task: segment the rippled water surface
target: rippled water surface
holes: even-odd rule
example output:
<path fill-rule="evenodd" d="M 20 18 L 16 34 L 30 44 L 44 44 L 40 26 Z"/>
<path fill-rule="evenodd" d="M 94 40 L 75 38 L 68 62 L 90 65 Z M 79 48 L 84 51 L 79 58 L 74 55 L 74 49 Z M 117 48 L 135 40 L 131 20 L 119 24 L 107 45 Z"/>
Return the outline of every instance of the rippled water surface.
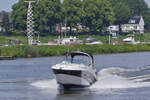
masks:
<path fill-rule="evenodd" d="M 62 57 L 37 58 L 26 59 L 6 60 L 0 61 L 0 100 L 149 100 L 150 96 L 150 52 L 142 52 L 140 53 L 130 53 L 116 54 L 98 55 L 94 56 L 95 60 L 95 65 L 98 71 L 98 82 L 89 88 L 83 89 L 63 91 L 60 91 L 56 88 L 58 87 L 54 78 L 54 76 L 51 70 L 51 66 L 59 62 L 64 58 Z"/>

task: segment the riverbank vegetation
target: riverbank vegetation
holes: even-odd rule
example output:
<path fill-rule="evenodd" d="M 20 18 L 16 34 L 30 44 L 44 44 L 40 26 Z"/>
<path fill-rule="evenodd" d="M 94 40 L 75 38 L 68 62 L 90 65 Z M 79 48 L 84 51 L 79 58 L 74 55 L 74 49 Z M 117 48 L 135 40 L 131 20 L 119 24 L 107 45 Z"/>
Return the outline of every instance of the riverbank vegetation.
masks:
<path fill-rule="evenodd" d="M 23 57 L 42 57 L 59 56 L 63 55 L 68 51 L 74 51 L 78 50 L 89 53 L 95 54 L 99 54 L 114 53 L 120 53 L 131 52 L 135 52 L 150 51 L 150 44 L 143 44 L 133 45 L 129 44 L 119 45 L 110 45 L 106 44 L 104 45 L 73 45 L 67 46 L 63 45 L 53 46 L 30 46 L 26 45 L 18 46 L 6 47 L 2 47 L 0 48 L 1 56 L 11 56 L 16 58 Z"/>

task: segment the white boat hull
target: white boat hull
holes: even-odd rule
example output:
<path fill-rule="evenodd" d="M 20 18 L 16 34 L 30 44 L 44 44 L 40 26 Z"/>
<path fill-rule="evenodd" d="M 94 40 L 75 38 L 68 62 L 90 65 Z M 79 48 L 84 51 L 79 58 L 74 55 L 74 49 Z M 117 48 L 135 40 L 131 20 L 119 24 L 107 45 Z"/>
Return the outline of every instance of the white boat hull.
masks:
<path fill-rule="evenodd" d="M 83 78 L 71 75 L 59 74 L 57 74 L 56 77 L 57 81 L 59 84 L 64 86 L 65 87 L 69 87 L 67 88 L 72 87 L 86 87 L 90 86 L 90 83 L 86 80 Z"/>
<path fill-rule="evenodd" d="M 61 85 L 65 88 L 77 88 L 88 87 L 95 83 L 96 81 L 96 76 L 92 74 L 92 73 L 88 71 L 78 70 L 60 70 L 62 69 L 58 70 L 54 69 L 53 70 L 55 74 L 57 83 Z"/>

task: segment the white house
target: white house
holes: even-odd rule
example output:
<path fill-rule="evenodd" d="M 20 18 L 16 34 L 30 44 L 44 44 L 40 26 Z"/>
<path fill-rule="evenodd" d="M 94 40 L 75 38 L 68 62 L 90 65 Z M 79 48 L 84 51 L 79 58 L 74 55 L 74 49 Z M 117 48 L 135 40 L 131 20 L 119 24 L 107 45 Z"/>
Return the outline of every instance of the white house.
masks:
<path fill-rule="evenodd" d="M 119 30 L 119 25 L 112 25 L 108 27 L 108 31 L 109 30 L 113 32 L 118 32 Z"/>
<path fill-rule="evenodd" d="M 125 32 L 134 31 L 132 32 L 143 34 L 144 32 L 144 27 L 145 23 L 144 25 L 144 20 L 142 16 L 136 16 L 132 18 L 131 18 L 127 24 L 125 24 L 121 25 L 121 28 L 123 32 Z"/>

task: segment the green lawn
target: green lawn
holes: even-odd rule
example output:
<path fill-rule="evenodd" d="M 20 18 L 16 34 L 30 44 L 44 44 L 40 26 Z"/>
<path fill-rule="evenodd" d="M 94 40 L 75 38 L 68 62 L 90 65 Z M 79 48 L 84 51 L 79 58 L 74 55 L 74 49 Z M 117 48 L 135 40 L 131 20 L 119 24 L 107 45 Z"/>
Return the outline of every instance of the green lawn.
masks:
<path fill-rule="evenodd" d="M 21 40 L 23 44 L 27 44 L 28 42 L 28 40 L 26 36 L 0 36 L 0 44 L 6 44 L 9 43 L 7 44 L 11 43 L 8 41 L 11 39 Z M 45 43 L 46 42 L 51 41 L 57 39 L 57 37 L 53 36 L 46 36 L 44 37 L 40 37 L 40 41 Z"/>
<path fill-rule="evenodd" d="M 9 43 L 9 39 L 16 39 L 21 40 L 23 44 L 27 44 L 27 37 L 25 36 L 0 36 L 0 44 L 4 44 Z M 150 34 L 146 34 L 142 35 L 135 35 L 135 40 L 138 41 L 144 42 L 145 41 L 150 41 Z M 55 40 L 59 37 L 57 36 L 42 36 L 41 35 L 40 40 L 42 43 L 46 43 L 46 42 Z M 105 44 L 108 43 L 108 36 L 104 36 L 94 35 L 89 36 L 95 38 L 96 38 L 96 39 L 101 41 Z M 88 37 L 88 35 L 80 35 L 82 36 L 77 36 L 78 38 L 82 40 Z M 117 36 L 119 37 L 119 41 L 122 41 L 123 39 L 127 37 L 128 36 Z"/>
<path fill-rule="evenodd" d="M 5 47 L 1 47 L 0 49 L 1 53 L 1 56 L 11 56 L 16 58 L 21 57 L 42 57 L 57 56 L 64 55 L 68 50 L 73 51 L 79 50 L 85 52 L 95 54 L 101 54 L 116 53 L 133 52 L 137 52 L 150 51 L 150 45 L 148 44 L 143 44 L 133 45 L 129 44 L 117 45 L 111 45 L 106 44 L 102 45 L 73 45 L 67 46 L 63 45 L 51 46 L 31 46 L 25 45 L 19 46 Z"/>

